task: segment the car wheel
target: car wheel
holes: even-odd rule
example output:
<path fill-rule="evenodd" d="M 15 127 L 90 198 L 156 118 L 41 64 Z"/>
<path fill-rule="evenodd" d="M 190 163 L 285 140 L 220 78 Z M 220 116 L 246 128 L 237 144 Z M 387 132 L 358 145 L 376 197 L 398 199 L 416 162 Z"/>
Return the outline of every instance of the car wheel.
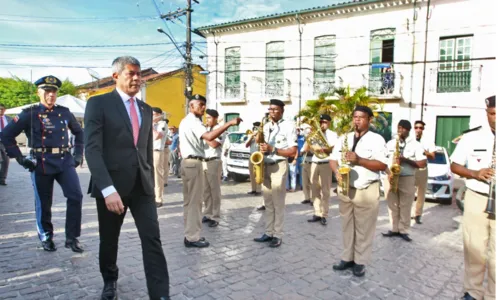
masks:
<path fill-rule="evenodd" d="M 249 176 L 248 175 L 244 175 L 235 173 L 233 173 L 233 179 L 237 182 L 246 182 L 249 178 Z"/>
<path fill-rule="evenodd" d="M 445 205 L 451 205 L 452 203 L 452 197 L 449 198 L 441 199 L 440 200 L 440 204 Z"/>

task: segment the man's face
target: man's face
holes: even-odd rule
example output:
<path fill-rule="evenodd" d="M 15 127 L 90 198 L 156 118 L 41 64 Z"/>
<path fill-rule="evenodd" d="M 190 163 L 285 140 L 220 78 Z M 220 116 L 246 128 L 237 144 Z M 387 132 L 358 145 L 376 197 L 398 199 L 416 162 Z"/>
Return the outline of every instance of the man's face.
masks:
<path fill-rule="evenodd" d="M 206 107 L 206 103 L 202 101 L 198 100 L 191 100 L 189 104 L 190 106 L 191 112 L 197 116 L 200 117 L 204 114 L 205 114 Z"/>
<path fill-rule="evenodd" d="M 283 108 L 277 105 L 270 105 L 268 111 L 269 111 L 269 115 L 273 120 L 274 121 L 278 121 L 282 118 L 283 112 Z"/>
<path fill-rule="evenodd" d="M 422 136 L 424 129 L 425 129 L 423 124 L 419 123 L 418 123 L 414 125 L 415 133 L 416 137 L 419 138 Z"/>
<path fill-rule="evenodd" d="M 356 131 L 362 131 L 367 130 L 371 121 L 371 119 L 367 113 L 360 111 L 355 111 L 353 114 L 353 125 Z"/>
<path fill-rule="evenodd" d="M 3 116 L 5 112 L 6 108 L 5 110 L 5 107 L 0 106 L 0 116 Z"/>
<path fill-rule="evenodd" d="M 496 108 L 487 108 L 486 110 L 487 114 L 488 122 L 490 126 L 491 130 L 495 131 L 496 125 Z"/>
<path fill-rule="evenodd" d="M 409 134 L 409 130 L 406 129 L 401 126 L 398 126 L 398 134 L 402 139 L 406 139 L 407 138 Z"/>
<path fill-rule="evenodd" d="M 42 104 L 48 108 L 52 108 L 55 104 L 57 97 L 57 90 L 55 89 L 43 89 L 39 88 L 38 91 L 38 95 Z"/>
<path fill-rule="evenodd" d="M 139 66 L 135 65 L 126 65 L 124 69 L 123 69 L 121 73 L 114 73 L 112 75 L 116 82 L 117 87 L 121 90 L 128 95 L 132 97 L 136 95 L 140 91 L 141 79 L 141 71 Z"/>
<path fill-rule="evenodd" d="M 326 120 L 322 120 L 321 119 L 320 124 L 321 129 L 323 132 L 330 128 L 330 126 L 331 122 Z"/>
<path fill-rule="evenodd" d="M 212 127 L 216 125 L 217 123 L 217 118 L 214 117 L 210 115 L 206 115 L 206 120 L 207 126 Z"/>

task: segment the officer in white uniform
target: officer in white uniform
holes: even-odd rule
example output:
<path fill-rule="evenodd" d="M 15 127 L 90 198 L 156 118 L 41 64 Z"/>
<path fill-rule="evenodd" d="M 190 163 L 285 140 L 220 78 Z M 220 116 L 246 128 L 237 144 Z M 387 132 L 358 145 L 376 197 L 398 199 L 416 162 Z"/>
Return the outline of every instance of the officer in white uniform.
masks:
<path fill-rule="evenodd" d="M 270 242 L 269 246 L 274 248 L 280 246 L 282 242 L 286 191 L 286 184 L 285 180 L 288 178 L 287 159 L 296 155 L 297 147 L 297 137 L 296 126 L 293 121 L 285 121 L 283 118 L 284 108 L 285 104 L 281 100 L 271 99 L 269 109 L 269 115 L 272 120 L 264 125 L 264 138 L 266 142 L 260 145 L 260 151 L 265 153 L 264 160 L 264 176 L 263 189 L 265 205 L 266 226 L 265 233 L 259 238 L 255 238 L 254 241 L 259 242 Z"/>
<path fill-rule="evenodd" d="M 167 138 L 167 123 L 162 120 L 162 110 L 157 107 L 152 108 L 153 112 L 153 151 L 155 179 L 155 200 L 157 208 L 163 206 L 164 181 L 164 176 L 168 176 L 168 170 L 164 168 L 165 153 L 164 150 L 165 146 L 165 142 Z"/>
<path fill-rule="evenodd" d="M 466 178 L 466 192 L 464 197 L 463 234 L 465 271 L 464 278 L 464 286 L 465 294 L 462 299 L 466 300 L 479 299 L 496 299 L 496 222 L 494 216 L 485 212 L 490 191 L 492 199 L 496 199 L 495 189 L 490 189 L 490 182 L 495 182 L 495 158 L 496 136 L 495 132 L 496 120 L 496 96 L 492 96 L 486 99 L 486 110 L 489 127 L 479 127 L 463 135 L 450 159 L 452 162 L 451 169 L 453 173 Z M 487 268 L 487 289 L 483 287 L 484 277 Z"/>
<path fill-rule="evenodd" d="M 411 128 L 411 123 L 407 120 L 401 120 L 398 124 L 398 133 L 399 137 L 388 142 L 386 146 L 388 153 L 387 165 L 388 167 L 386 171 L 387 175 L 385 186 L 385 195 L 387 200 L 392 229 L 385 233 L 381 233 L 385 237 L 390 237 L 399 236 L 404 240 L 409 242 L 412 240 L 409 236 L 409 230 L 411 222 L 411 210 L 415 195 L 415 173 L 416 169 L 426 167 L 427 161 L 422 145 L 409 135 Z M 398 182 L 398 189 L 396 193 L 390 191 L 390 179 L 393 177 L 389 167 L 395 163 L 401 165 L 401 171 Z M 394 158 L 396 139 L 399 139 L 400 157 L 395 159 Z"/>
<path fill-rule="evenodd" d="M 202 219 L 202 206 L 204 187 L 204 173 L 206 169 L 204 140 L 208 142 L 213 141 L 232 125 L 237 125 L 241 122 L 241 118 L 236 118 L 216 129 L 208 132 L 203 124 L 201 119 L 205 112 L 206 106 L 206 98 L 197 94 L 192 96 L 189 102 L 190 113 L 182 120 L 179 126 L 179 145 L 181 154 L 183 159 L 181 165 L 181 176 L 183 183 L 184 211 L 184 243 L 186 247 L 196 247 L 200 248 L 209 246 L 209 242 L 200 236 Z"/>
<path fill-rule="evenodd" d="M 420 168 L 416 170 L 415 175 L 415 183 L 416 187 L 417 199 L 415 206 L 415 212 L 414 217 L 417 224 L 422 224 L 421 220 L 422 218 L 422 212 L 425 200 L 426 190 L 427 192 L 428 171 L 427 166 L 424 168 Z M 418 120 L 414 124 L 415 137 L 417 141 L 421 143 L 424 149 L 424 153 L 428 160 L 431 160 L 435 158 L 436 147 L 433 141 L 427 138 L 423 137 L 423 133 L 426 124 L 422 121 Z"/>

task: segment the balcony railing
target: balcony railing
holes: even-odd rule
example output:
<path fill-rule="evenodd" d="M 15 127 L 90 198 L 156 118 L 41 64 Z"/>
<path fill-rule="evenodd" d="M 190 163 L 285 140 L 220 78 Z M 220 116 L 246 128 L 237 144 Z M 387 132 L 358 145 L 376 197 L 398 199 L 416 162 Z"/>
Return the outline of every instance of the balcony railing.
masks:
<path fill-rule="evenodd" d="M 372 69 L 369 75 L 369 86 L 370 94 L 381 97 L 388 96 L 394 96 L 395 92 L 395 73 L 393 69 L 388 70 Z"/>
<path fill-rule="evenodd" d="M 467 92 L 471 92 L 471 71 L 453 71 L 451 72 L 438 72 L 437 81 L 437 92 L 440 93 Z"/>

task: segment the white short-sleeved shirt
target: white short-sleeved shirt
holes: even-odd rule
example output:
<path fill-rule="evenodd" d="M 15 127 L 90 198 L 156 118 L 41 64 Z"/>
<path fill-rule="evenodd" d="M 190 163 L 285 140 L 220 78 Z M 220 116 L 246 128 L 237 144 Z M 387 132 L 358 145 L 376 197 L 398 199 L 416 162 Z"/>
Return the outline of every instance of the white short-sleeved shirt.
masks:
<path fill-rule="evenodd" d="M 359 139 L 354 152 L 360 157 L 365 159 L 381 161 L 382 163 L 386 163 L 387 150 L 385 141 L 383 137 L 375 132 L 368 131 Z M 375 172 L 359 165 L 353 165 L 349 174 L 350 180 L 350 186 L 359 189 L 364 189 L 374 182 L 379 181 L 380 177 L 380 172 Z M 342 149 L 345 138 L 345 135 L 338 138 L 335 146 L 330 156 L 330 160 L 337 160 L 339 167 L 342 163 Z M 351 152 L 354 144 L 354 132 L 352 132 L 347 134 L 348 147 Z"/>
<path fill-rule="evenodd" d="M 400 153 L 406 158 L 410 160 L 415 161 L 426 160 L 427 158 L 424 153 L 424 149 L 421 143 L 417 142 L 413 137 L 407 137 L 405 141 L 400 141 L 399 145 L 400 147 Z M 386 163 L 389 167 L 393 164 L 393 160 L 395 149 L 396 139 L 393 139 L 388 142 L 386 146 L 387 150 L 387 158 Z M 401 164 L 401 171 L 400 176 L 412 176 L 415 174 L 416 168 L 405 163 Z"/>
<path fill-rule="evenodd" d="M 204 143 L 201 137 L 206 132 L 206 128 L 203 124 L 200 118 L 196 117 L 193 113 L 189 113 L 181 122 L 179 126 L 179 140 L 182 158 L 187 158 L 188 156 L 192 156 L 205 157 L 204 148 Z"/>
<path fill-rule="evenodd" d="M 338 135 L 334 132 L 329 129 L 327 129 L 323 134 L 325 136 L 329 146 L 332 147 L 336 144 L 338 139 Z M 328 162 L 329 160 L 329 158 L 321 159 L 315 155 L 311 157 L 311 161 L 314 162 Z"/>
<path fill-rule="evenodd" d="M 250 155 L 258 151 L 259 151 L 259 145 L 255 142 L 255 138 L 251 141 L 249 149 Z M 250 136 L 252 135 L 248 135 L 248 138 L 252 137 Z"/>
<path fill-rule="evenodd" d="M 214 157 L 221 158 L 222 148 L 222 142 L 220 138 L 220 137 L 213 140 L 221 144 L 218 147 L 214 148 L 210 147 L 206 141 L 202 141 L 204 142 L 204 146 L 205 158 L 210 158 Z M 221 126 L 217 125 L 212 128 L 207 128 L 208 133 L 209 132 L 218 128 L 219 127 Z"/>
<path fill-rule="evenodd" d="M 436 152 L 436 146 L 434 142 L 427 138 L 423 137 L 419 140 L 421 141 L 417 140 L 419 142 L 420 142 L 424 150 L 430 153 Z M 423 168 L 420 170 L 424 170 L 427 168 Z"/>
<path fill-rule="evenodd" d="M 484 168 L 488 168 L 491 166 L 495 136 L 489 127 L 482 127 L 481 129 L 469 132 L 463 135 L 450 158 L 451 161 L 457 164 L 464 166 L 469 169 L 476 171 Z M 473 179 L 466 179 L 466 187 L 478 193 L 489 193 L 489 186 L 487 183 Z"/>
<path fill-rule="evenodd" d="M 157 131 L 162 133 L 163 135 L 161 138 L 153 141 L 153 149 L 156 150 L 164 150 L 165 146 L 166 139 L 168 138 L 167 129 L 168 131 L 167 125 L 165 121 L 160 121 L 158 122 L 153 124 L 153 128 Z"/>
<path fill-rule="evenodd" d="M 264 131 L 264 136 L 266 143 L 278 149 L 286 149 L 292 147 L 297 146 L 297 137 L 296 126 L 293 121 L 286 121 L 282 119 L 275 123 L 271 121 L 265 124 L 263 129 Z M 265 161 L 270 162 L 287 159 L 287 158 L 282 156 L 276 155 L 269 155 L 265 157 Z"/>

